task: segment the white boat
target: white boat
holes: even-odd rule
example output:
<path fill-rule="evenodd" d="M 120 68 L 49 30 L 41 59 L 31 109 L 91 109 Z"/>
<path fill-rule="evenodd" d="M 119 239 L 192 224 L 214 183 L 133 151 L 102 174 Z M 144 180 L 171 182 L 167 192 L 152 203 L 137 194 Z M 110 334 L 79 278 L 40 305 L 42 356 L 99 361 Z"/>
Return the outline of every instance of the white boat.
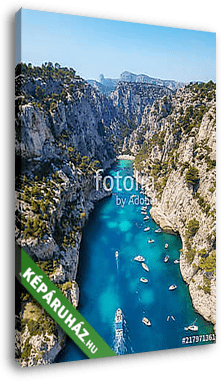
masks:
<path fill-rule="evenodd" d="M 174 264 L 178 264 L 180 261 L 181 260 L 178 259 L 174 260 Z"/>
<path fill-rule="evenodd" d="M 169 255 L 166 255 L 164 258 L 164 262 L 167 263 L 169 260 Z"/>
<path fill-rule="evenodd" d="M 141 209 L 142 211 L 146 211 L 147 210 L 147 206 L 142 206 Z"/>
<path fill-rule="evenodd" d="M 146 232 L 150 230 L 150 227 L 145 227 L 147 228 L 144 228 L 145 233 Z"/>
<path fill-rule="evenodd" d="M 115 253 L 115 257 L 118 258 L 119 254 L 119 252 L 117 250 Z"/>
<path fill-rule="evenodd" d="M 147 217 L 144 217 L 144 221 L 149 220 L 149 216 L 145 216 Z"/>
<path fill-rule="evenodd" d="M 151 326 L 151 323 L 149 319 L 145 317 L 142 319 L 142 323 L 143 323 L 148 326 Z"/>
<path fill-rule="evenodd" d="M 153 239 L 149 239 L 148 242 L 149 243 L 154 243 L 154 240 Z"/>
<path fill-rule="evenodd" d="M 140 280 L 140 281 L 144 283 L 148 283 L 148 281 L 145 277 L 141 277 Z"/>
<path fill-rule="evenodd" d="M 149 269 L 149 268 L 143 261 L 142 264 L 141 264 L 144 270 L 146 270 L 148 273 Z"/>
<path fill-rule="evenodd" d="M 186 328 L 184 329 L 187 330 L 194 331 L 198 331 L 198 326 L 194 325 L 191 325 Z"/>
<path fill-rule="evenodd" d="M 167 242 L 165 245 L 165 249 L 167 249 L 169 245 L 168 244 Z"/>
<path fill-rule="evenodd" d="M 161 230 L 163 229 L 159 228 L 155 230 L 155 233 L 161 233 L 163 231 Z"/>
<path fill-rule="evenodd" d="M 122 310 L 119 308 L 118 308 L 115 314 L 115 334 L 117 338 L 122 337 L 123 335 L 123 319 Z"/>
<path fill-rule="evenodd" d="M 134 260 L 140 262 L 144 262 L 145 260 L 145 258 L 140 255 L 139 255 L 135 257 L 134 256 Z"/>
<path fill-rule="evenodd" d="M 174 284 L 172 284 L 169 288 L 170 291 L 172 291 L 176 289 L 178 287 Z"/>
<path fill-rule="evenodd" d="M 195 325 L 195 324 L 197 320 L 197 318 L 192 324 L 187 327 L 183 328 L 187 331 L 189 330 L 192 331 L 198 331 L 198 326 Z"/>
<path fill-rule="evenodd" d="M 146 215 L 148 213 L 145 211 L 141 211 L 141 215 L 142 214 Z"/>

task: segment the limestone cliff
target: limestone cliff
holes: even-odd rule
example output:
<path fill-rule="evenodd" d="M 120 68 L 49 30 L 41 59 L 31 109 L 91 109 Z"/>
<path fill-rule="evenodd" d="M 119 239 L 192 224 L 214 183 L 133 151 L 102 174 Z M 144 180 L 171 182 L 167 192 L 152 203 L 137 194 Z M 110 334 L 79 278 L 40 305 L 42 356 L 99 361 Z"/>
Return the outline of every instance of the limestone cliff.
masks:
<path fill-rule="evenodd" d="M 144 83 L 128 82 L 119 82 L 115 91 L 111 93 L 110 97 L 113 101 L 114 105 L 118 107 L 123 115 L 125 115 L 129 121 L 133 124 L 133 128 L 137 127 L 141 122 L 142 117 L 145 109 L 148 113 L 156 99 L 160 99 L 165 96 L 169 97 L 174 93 L 166 87 L 161 86 L 157 85 L 152 85 Z"/>
<path fill-rule="evenodd" d="M 99 81 L 93 80 L 94 79 L 89 79 L 86 81 L 101 93 L 103 94 L 110 95 L 111 92 L 115 91 L 117 87 L 119 82 L 130 83 L 140 83 L 153 85 L 155 87 L 156 85 L 159 86 L 168 88 L 172 90 L 175 90 L 179 88 L 184 86 L 185 84 L 181 82 L 177 82 L 173 80 L 165 80 L 151 77 L 145 74 L 137 74 L 139 75 L 126 71 L 124 71 L 124 72 L 120 74 L 119 78 L 105 78 L 103 74 L 100 74 L 99 79 Z"/>
<path fill-rule="evenodd" d="M 127 147 L 135 156 L 135 162 L 134 173 L 137 180 L 142 184 L 152 201 L 151 216 L 165 231 L 180 234 L 183 245 L 180 256 L 180 267 L 183 278 L 189 286 L 189 290 L 195 309 L 207 320 L 216 323 L 216 274 L 215 270 L 216 228 L 216 220 L 215 215 L 216 201 L 215 197 L 216 189 L 216 134 L 215 85 L 210 81 L 208 84 L 195 84 L 179 89 L 170 100 L 166 97 L 154 103 L 149 113 L 144 111 L 142 122 L 127 141 Z"/>
<path fill-rule="evenodd" d="M 143 83 L 147 83 L 156 86 L 154 85 L 158 85 L 169 88 L 170 89 L 176 89 L 181 87 L 185 85 L 184 83 L 173 81 L 175 80 L 164 80 L 156 78 L 151 77 L 145 74 L 139 74 L 137 75 L 133 73 L 126 71 L 120 75 L 120 81 L 133 82 Z"/>
<path fill-rule="evenodd" d="M 16 66 L 16 99 L 15 103 L 16 145 L 16 192 L 15 235 L 17 241 L 76 307 L 78 303 L 79 291 L 76 280 L 82 229 L 95 202 L 108 195 L 101 190 L 97 192 L 95 188 L 94 173 L 99 168 L 107 169 L 119 154 L 131 154 L 135 157 L 134 174 L 152 200 L 151 216 L 166 231 L 180 234 L 183 245 L 180 260 L 180 266 L 183 277 L 188 284 L 195 308 L 208 320 L 215 324 L 215 149 L 215 87 L 213 83 L 190 85 L 175 91 L 164 86 L 135 82 L 118 82 L 116 89 L 106 97 L 77 75 L 73 69 L 47 63 L 40 68 L 22 64 Z M 65 344 L 65 334 L 19 284 L 16 293 L 21 304 L 16 307 L 16 358 L 22 366 L 52 363 Z"/>
<path fill-rule="evenodd" d="M 109 194 L 101 190 L 97 192 L 95 188 L 94 175 L 98 167 L 105 169 L 114 161 L 115 155 L 114 143 L 119 139 L 119 118 L 111 100 L 109 107 L 107 98 L 101 96 L 89 85 L 75 74 L 74 70 L 59 67 L 55 68 L 50 65 L 40 68 L 22 65 L 16 67 L 16 174 L 15 235 L 16 241 L 35 261 L 38 265 L 61 290 L 76 308 L 79 297 L 79 291 L 76 280 L 82 229 L 95 203 Z M 16 337 L 17 341 L 16 358 L 22 366 L 34 365 L 51 363 L 65 344 L 65 334 L 38 305 L 26 291 L 18 285 L 18 299 L 21 303 L 16 310 Z"/>

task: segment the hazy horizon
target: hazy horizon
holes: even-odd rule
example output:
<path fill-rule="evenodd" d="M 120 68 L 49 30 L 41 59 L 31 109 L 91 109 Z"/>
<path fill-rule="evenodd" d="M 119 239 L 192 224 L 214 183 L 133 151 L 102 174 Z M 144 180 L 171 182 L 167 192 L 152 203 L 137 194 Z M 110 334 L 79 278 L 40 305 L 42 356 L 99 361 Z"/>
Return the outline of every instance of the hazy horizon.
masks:
<path fill-rule="evenodd" d="M 31 62 L 35 66 L 40 66 L 45 62 L 57 62 L 62 66 L 73 67 L 79 75 L 85 79 L 99 80 L 99 75 L 103 74 L 105 78 L 118 78 L 122 72 L 126 71 L 136 74 L 144 74 L 148 76 L 164 80 L 172 80 L 180 82 L 202 81 L 207 82 L 211 80 L 216 82 L 216 33 L 207 32 L 120 21 L 40 11 L 22 9 L 21 61 L 27 63 Z"/>

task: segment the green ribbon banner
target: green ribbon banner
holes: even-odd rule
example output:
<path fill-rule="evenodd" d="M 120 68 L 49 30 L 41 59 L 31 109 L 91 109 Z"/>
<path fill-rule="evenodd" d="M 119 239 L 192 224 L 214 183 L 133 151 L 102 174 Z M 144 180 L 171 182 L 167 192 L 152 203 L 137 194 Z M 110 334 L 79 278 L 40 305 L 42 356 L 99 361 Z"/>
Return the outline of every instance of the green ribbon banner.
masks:
<path fill-rule="evenodd" d="M 85 319 L 54 284 L 36 264 L 25 251 L 21 248 L 21 283 L 36 300 L 66 333 L 78 346 L 87 357 L 91 359 L 112 356 L 116 356 L 116 354 Z"/>

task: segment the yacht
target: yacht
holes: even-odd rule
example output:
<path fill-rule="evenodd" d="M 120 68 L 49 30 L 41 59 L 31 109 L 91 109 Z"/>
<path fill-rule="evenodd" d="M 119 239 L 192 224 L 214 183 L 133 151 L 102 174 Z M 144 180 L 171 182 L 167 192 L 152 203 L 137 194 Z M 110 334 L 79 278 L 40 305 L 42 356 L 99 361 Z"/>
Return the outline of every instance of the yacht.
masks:
<path fill-rule="evenodd" d="M 174 260 L 174 264 L 178 264 L 180 261 L 181 260 L 178 259 Z"/>
<path fill-rule="evenodd" d="M 144 283 L 148 283 L 148 281 L 145 277 L 141 277 L 140 280 L 140 281 Z"/>
<path fill-rule="evenodd" d="M 165 245 L 165 249 L 167 249 L 169 245 L 168 244 L 167 242 Z"/>
<path fill-rule="evenodd" d="M 149 319 L 145 317 L 142 319 L 142 323 L 143 323 L 148 326 L 151 326 L 151 323 Z"/>
<path fill-rule="evenodd" d="M 139 255 L 135 257 L 134 256 L 134 260 L 140 262 L 144 262 L 145 260 L 145 258 L 140 255 Z"/>
<path fill-rule="evenodd" d="M 149 269 L 149 268 L 143 261 L 142 264 L 141 264 L 144 270 L 146 270 L 148 273 Z"/>
<path fill-rule="evenodd" d="M 169 288 L 170 291 L 172 291 L 176 289 L 178 287 L 174 284 L 172 284 Z"/>
<path fill-rule="evenodd" d="M 145 216 L 147 217 L 144 217 L 144 221 L 149 220 L 149 216 Z"/>
<path fill-rule="evenodd" d="M 118 308 L 115 314 L 115 333 L 116 337 L 122 337 L 123 335 L 123 319 L 122 310 L 119 308 Z"/>
<path fill-rule="evenodd" d="M 117 250 L 115 253 L 115 257 L 118 258 L 119 254 L 119 252 Z"/>
<path fill-rule="evenodd" d="M 161 230 L 163 229 L 159 228 L 155 230 L 155 233 L 161 233 L 163 231 Z"/>
<path fill-rule="evenodd" d="M 164 262 L 167 263 L 169 260 L 169 255 L 166 255 L 164 258 Z"/>
<path fill-rule="evenodd" d="M 150 227 L 145 227 L 147 228 L 144 228 L 145 233 L 146 232 L 150 230 Z"/>
<path fill-rule="evenodd" d="M 149 239 L 148 242 L 149 243 L 154 243 L 154 240 L 153 239 Z"/>
<path fill-rule="evenodd" d="M 146 211 L 142 210 L 141 213 L 142 214 L 146 215 L 148 213 Z"/>

